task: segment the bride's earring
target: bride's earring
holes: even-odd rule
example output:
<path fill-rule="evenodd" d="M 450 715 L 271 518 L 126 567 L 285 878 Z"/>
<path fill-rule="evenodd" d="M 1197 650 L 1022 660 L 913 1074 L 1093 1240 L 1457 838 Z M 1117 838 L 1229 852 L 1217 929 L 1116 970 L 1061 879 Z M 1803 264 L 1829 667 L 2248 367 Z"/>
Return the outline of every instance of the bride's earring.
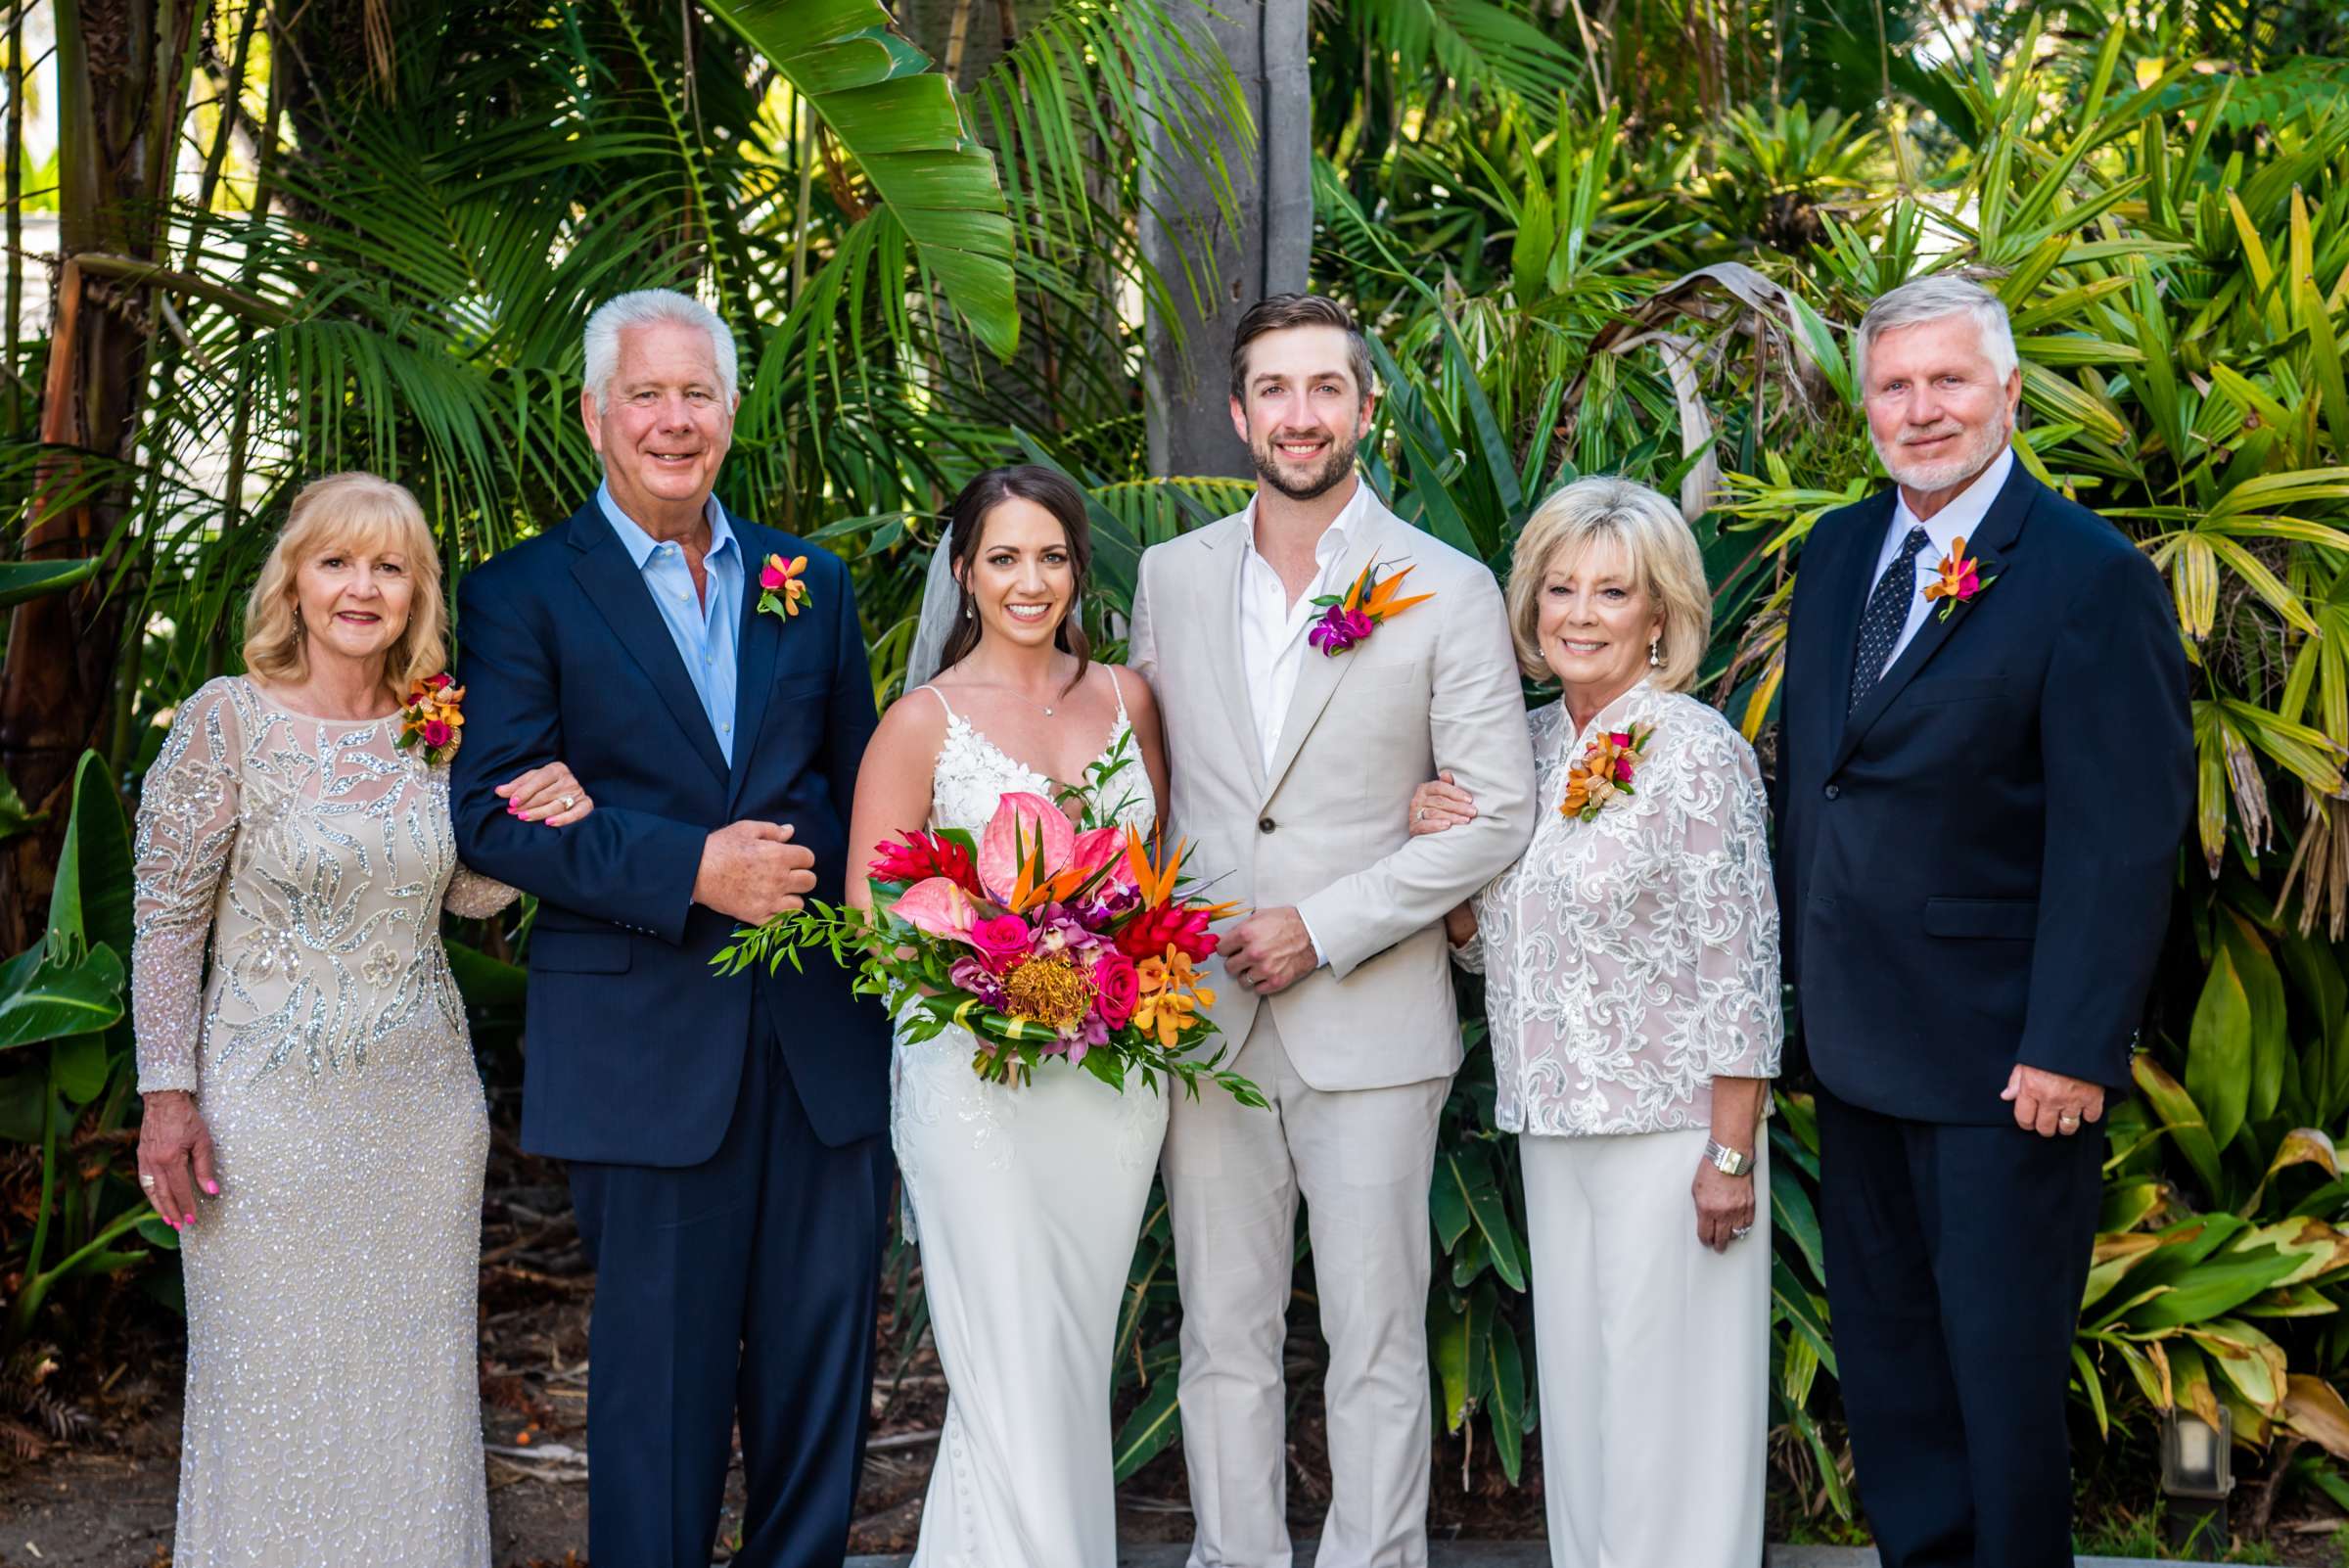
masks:
<path fill-rule="evenodd" d="M 1649 664 L 1651 668 L 1660 668 L 1661 663 L 1659 653 L 1660 639 L 1651 639 L 1649 654 Z"/>

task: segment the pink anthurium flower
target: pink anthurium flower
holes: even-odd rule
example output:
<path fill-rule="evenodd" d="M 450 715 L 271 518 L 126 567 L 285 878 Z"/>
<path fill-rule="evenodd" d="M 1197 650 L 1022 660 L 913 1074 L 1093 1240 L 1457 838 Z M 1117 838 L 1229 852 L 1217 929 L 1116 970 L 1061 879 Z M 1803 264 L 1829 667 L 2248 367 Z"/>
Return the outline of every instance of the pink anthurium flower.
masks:
<path fill-rule="evenodd" d="M 944 876 L 927 878 L 908 887 L 892 905 L 890 913 L 927 934 L 968 941 L 978 916 L 972 900 L 953 881 Z"/>
<path fill-rule="evenodd" d="M 980 841 L 977 870 L 985 893 L 1015 914 L 1044 903 L 1066 900 L 1097 879 L 1112 886 L 1130 874 L 1124 864 L 1125 834 L 1113 826 L 1079 834 L 1057 805 L 1030 791 L 1003 795 Z"/>

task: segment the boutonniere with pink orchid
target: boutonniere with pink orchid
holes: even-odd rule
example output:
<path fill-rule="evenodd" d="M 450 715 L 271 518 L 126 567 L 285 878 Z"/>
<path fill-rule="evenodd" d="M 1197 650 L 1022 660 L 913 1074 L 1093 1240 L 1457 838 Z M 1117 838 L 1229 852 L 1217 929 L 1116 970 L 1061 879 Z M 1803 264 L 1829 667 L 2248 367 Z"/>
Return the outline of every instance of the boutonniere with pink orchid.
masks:
<path fill-rule="evenodd" d="M 1617 796 L 1634 797 L 1635 773 L 1644 760 L 1644 749 L 1653 735 L 1653 726 L 1635 723 L 1621 731 L 1603 731 L 1590 740 L 1581 760 L 1570 771 L 1559 813 L 1568 818 L 1588 822 L 1595 819 L 1608 801 Z"/>
<path fill-rule="evenodd" d="M 1925 587 L 1924 596 L 1927 601 L 1944 600 L 1938 619 L 1946 620 L 1959 604 L 1969 603 L 1996 579 L 1995 576 L 1983 576 L 1980 569 L 1984 563 L 1980 556 L 1968 557 L 1965 552 L 1965 538 L 1959 536 L 1953 539 L 1951 551 L 1937 566 L 1938 578 Z"/>
<path fill-rule="evenodd" d="M 1415 568 L 1408 565 L 1382 579 L 1378 576 L 1379 563 L 1373 559 L 1344 595 L 1320 595 L 1312 602 L 1325 609 L 1308 633 L 1308 642 L 1331 658 L 1346 652 L 1367 639 L 1376 626 L 1436 595 L 1428 593 L 1401 599 L 1395 597 L 1402 583 Z"/>
<path fill-rule="evenodd" d="M 760 583 L 762 591 L 756 609 L 788 620 L 812 604 L 811 593 L 804 578 L 808 559 L 804 555 L 787 560 L 779 554 L 768 554 L 760 574 Z"/>
<path fill-rule="evenodd" d="M 446 762 L 459 747 L 464 719 L 460 709 L 465 692 L 445 670 L 414 681 L 400 711 L 401 732 L 395 743 L 400 750 L 419 746 L 429 766 Z"/>

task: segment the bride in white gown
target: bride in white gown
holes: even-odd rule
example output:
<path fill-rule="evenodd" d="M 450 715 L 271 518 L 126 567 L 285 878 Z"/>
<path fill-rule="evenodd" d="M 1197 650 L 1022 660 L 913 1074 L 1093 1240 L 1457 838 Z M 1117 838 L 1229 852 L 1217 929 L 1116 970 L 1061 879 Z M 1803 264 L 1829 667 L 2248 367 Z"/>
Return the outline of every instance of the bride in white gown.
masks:
<path fill-rule="evenodd" d="M 1027 1085 L 986 1084 L 973 1072 L 974 1038 L 952 1027 L 930 1040 L 898 1042 L 892 1134 L 918 1238 L 933 1332 L 950 1393 L 913 1568 L 1109 1568 L 1117 1560 L 1110 1397 L 1114 1334 L 1167 1121 L 1169 1085 L 1115 1088 L 1058 1059 L 1040 1063 Z M 859 770 L 850 863 L 865 865 L 880 843 L 915 826 L 982 830 L 1004 793 L 1030 792 L 1060 801 L 1069 813 L 1149 830 L 1166 788 L 1159 716 L 1145 681 L 1128 669 L 1087 664 L 1079 611 L 1090 550 L 1082 494 L 1052 470 L 1024 466 L 984 473 L 958 496 L 945 551 L 952 577 L 935 573 L 923 622 L 947 630 L 932 683 L 909 691 L 884 717 Z M 1120 757 L 1132 760 L 1104 781 L 1097 765 Z M 932 673 L 918 640 L 913 678 Z M 850 901 L 870 902 L 857 878 Z"/>

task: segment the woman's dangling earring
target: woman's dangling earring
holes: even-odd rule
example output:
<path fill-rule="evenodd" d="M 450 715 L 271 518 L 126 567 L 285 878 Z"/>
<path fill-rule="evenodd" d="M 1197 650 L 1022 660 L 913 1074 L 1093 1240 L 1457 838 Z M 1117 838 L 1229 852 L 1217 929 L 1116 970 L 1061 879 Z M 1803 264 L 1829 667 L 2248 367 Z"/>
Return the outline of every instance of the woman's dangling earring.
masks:
<path fill-rule="evenodd" d="M 1661 663 L 1659 653 L 1660 639 L 1651 639 L 1649 654 L 1649 664 L 1651 668 L 1660 668 Z"/>

